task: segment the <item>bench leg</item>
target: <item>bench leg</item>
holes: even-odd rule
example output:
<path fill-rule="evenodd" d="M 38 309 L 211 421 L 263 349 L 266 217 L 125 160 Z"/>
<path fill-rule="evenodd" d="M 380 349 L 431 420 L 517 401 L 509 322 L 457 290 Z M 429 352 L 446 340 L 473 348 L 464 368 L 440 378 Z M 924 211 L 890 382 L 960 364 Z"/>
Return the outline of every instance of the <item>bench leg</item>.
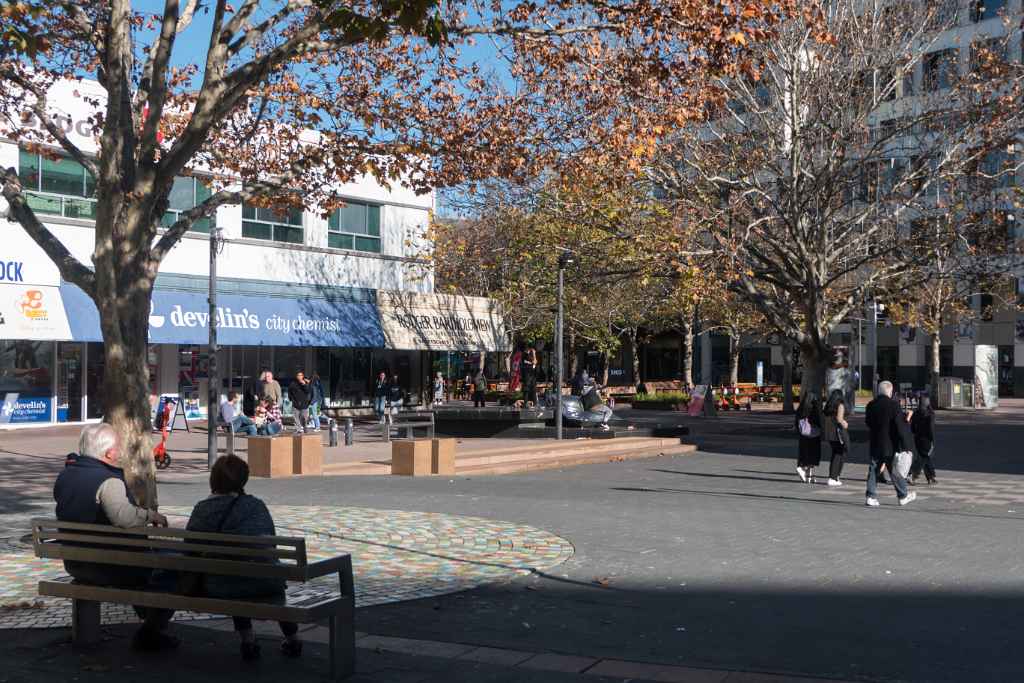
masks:
<path fill-rule="evenodd" d="M 355 637 L 353 623 L 336 615 L 329 618 L 329 626 L 331 675 L 333 680 L 340 681 L 352 675 L 355 667 Z"/>
<path fill-rule="evenodd" d="M 90 646 L 98 644 L 100 640 L 100 602 L 74 599 L 72 603 L 72 643 L 77 646 Z"/>

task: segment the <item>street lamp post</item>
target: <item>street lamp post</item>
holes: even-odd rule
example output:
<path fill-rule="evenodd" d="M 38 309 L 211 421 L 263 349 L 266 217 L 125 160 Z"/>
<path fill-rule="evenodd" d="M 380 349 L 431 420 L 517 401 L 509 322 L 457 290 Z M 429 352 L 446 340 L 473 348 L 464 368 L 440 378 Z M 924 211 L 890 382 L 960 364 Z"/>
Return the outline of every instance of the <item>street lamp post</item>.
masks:
<path fill-rule="evenodd" d="M 558 258 L 557 316 L 556 321 L 556 379 L 554 383 L 556 394 L 556 413 L 555 417 L 556 431 L 556 440 L 562 440 L 563 436 L 562 411 L 562 385 L 564 372 L 563 367 L 564 363 L 563 358 L 564 353 L 563 344 L 563 319 L 564 271 L 567 266 L 575 261 L 571 251 L 563 251 Z"/>
<path fill-rule="evenodd" d="M 211 470 L 218 456 L 217 441 L 217 414 L 219 403 L 219 376 L 217 364 L 217 354 L 218 350 L 217 333 L 217 257 L 224 245 L 223 229 L 213 225 L 210 232 L 209 275 L 209 293 L 208 298 L 209 308 L 208 329 L 209 333 L 208 346 L 208 404 L 207 408 L 208 420 L 208 441 L 207 445 L 208 466 Z"/>

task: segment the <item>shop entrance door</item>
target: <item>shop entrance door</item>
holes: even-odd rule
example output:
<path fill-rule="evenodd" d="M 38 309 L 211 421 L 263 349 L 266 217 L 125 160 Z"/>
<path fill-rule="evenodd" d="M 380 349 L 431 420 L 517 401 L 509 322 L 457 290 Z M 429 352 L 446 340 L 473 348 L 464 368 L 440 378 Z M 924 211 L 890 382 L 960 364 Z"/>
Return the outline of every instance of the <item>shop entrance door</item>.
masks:
<path fill-rule="evenodd" d="M 83 383 L 82 348 L 81 344 L 71 343 L 59 343 L 58 349 L 57 419 L 58 422 L 77 422 L 82 420 L 82 397 Z"/>

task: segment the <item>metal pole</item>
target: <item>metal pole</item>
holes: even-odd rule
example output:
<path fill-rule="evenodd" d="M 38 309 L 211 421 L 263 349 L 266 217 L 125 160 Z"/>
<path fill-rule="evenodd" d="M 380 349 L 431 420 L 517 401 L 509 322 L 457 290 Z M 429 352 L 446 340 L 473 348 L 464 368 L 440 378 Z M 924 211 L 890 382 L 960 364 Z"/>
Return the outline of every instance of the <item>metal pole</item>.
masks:
<path fill-rule="evenodd" d="M 217 368 L 217 320 L 216 316 L 217 306 L 217 272 L 216 268 L 218 245 L 220 230 L 214 226 L 210 232 L 209 243 L 210 247 L 209 260 L 209 316 L 208 329 L 209 333 L 208 352 L 208 466 L 211 470 L 217 458 L 217 418 L 219 405 L 219 378 Z"/>
<path fill-rule="evenodd" d="M 858 355 L 858 391 L 862 389 L 863 363 L 863 344 L 862 321 L 858 317 Z"/>
<path fill-rule="evenodd" d="M 871 351 L 873 366 L 873 395 L 877 393 L 877 388 L 880 381 L 878 362 L 878 338 L 877 340 L 878 331 L 877 327 L 878 321 L 878 303 L 873 299 L 871 313 Z"/>
<path fill-rule="evenodd" d="M 558 271 L 557 312 L 556 330 L 557 364 L 555 380 L 552 384 L 556 392 L 556 412 L 555 419 L 557 440 L 563 440 L 562 415 L 562 390 L 563 368 L 563 295 L 564 271 L 560 263 Z"/>

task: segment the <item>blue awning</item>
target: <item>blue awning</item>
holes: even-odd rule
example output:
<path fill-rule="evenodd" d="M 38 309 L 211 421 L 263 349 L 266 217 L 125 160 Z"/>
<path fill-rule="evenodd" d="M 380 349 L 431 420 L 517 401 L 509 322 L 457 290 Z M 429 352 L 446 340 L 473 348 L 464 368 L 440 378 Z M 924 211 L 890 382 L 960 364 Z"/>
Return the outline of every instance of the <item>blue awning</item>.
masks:
<path fill-rule="evenodd" d="M 384 347 L 384 336 L 376 304 L 334 300 L 329 293 L 322 297 L 261 297 L 218 293 L 218 342 L 225 345 L 298 346 L 378 348 Z M 155 289 L 152 299 L 149 333 L 149 343 L 200 345 L 208 343 L 209 308 L 206 295 L 196 292 Z M 60 287 L 73 341 L 102 341 L 98 311 L 90 298 L 75 285 L 63 282 Z"/>

